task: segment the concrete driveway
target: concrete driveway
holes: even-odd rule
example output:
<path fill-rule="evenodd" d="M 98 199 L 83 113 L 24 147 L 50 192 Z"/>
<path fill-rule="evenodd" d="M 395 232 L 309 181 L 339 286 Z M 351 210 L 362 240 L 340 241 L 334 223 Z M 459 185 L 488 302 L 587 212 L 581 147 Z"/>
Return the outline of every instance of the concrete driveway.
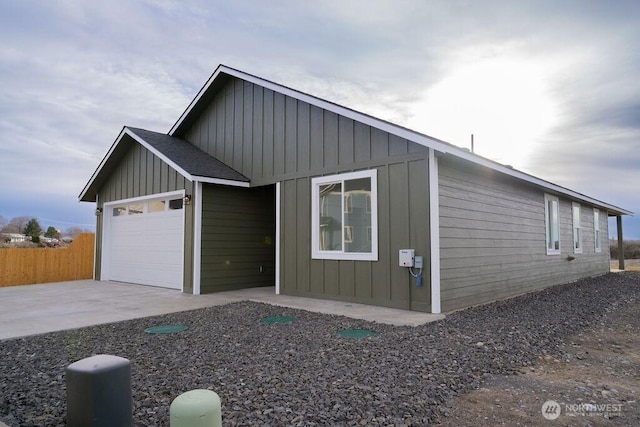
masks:
<path fill-rule="evenodd" d="M 132 319 L 213 306 L 247 300 L 329 314 L 333 314 L 396 325 L 416 326 L 432 321 L 442 319 L 444 315 L 439 315 L 335 301 L 277 295 L 273 287 L 254 288 L 194 296 L 169 289 L 116 282 L 102 282 L 90 280 L 76 281 L 0 288 L 0 340 Z"/>

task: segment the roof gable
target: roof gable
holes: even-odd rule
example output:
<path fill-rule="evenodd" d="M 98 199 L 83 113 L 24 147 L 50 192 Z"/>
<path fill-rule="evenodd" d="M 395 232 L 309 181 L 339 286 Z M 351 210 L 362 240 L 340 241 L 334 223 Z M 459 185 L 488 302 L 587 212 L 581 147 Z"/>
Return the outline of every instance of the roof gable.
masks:
<path fill-rule="evenodd" d="M 105 181 L 107 176 L 111 170 L 122 158 L 128 147 L 127 141 L 136 141 L 190 181 L 196 181 L 234 186 L 249 187 L 249 179 L 212 156 L 206 153 L 187 141 L 164 134 L 136 128 L 124 127 L 114 143 L 82 191 L 79 196 L 80 201 L 95 201 L 97 192 Z"/>
<path fill-rule="evenodd" d="M 561 195 L 606 209 L 612 213 L 629 215 L 633 213 L 628 211 L 542 179 L 480 156 L 465 149 L 412 130 L 366 114 L 262 78 L 221 64 L 214 72 L 170 130 L 168 135 L 175 136 L 181 136 L 202 111 L 207 107 L 220 88 L 224 86 L 231 76 L 252 83 L 334 113 L 381 130 L 388 133 L 435 150 L 440 155 L 449 155 L 518 179 L 552 193 Z"/>
<path fill-rule="evenodd" d="M 212 182 L 213 179 L 224 180 L 236 182 L 249 182 L 248 178 L 202 150 L 185 140 L 164 134 L 136 128 L 126 128 L 134 134 L 134 138 L 143 145 L 150 146 L 152 151 L 177 170 L 184 176 L 192 181 Z"/>
<path fill-rule="evenodd" d="M 104 179 L 104 175 L 121 156 L 122 140 L 130 137 L 147 148 L 189 180 L 249 187 L 249 179 L 187 141 L 180 138 L 189 127 L 206 108 L 216 95 L 219 89 L 231 78 L 237 78 L 345 117 L 434 150 L 440 156 L 450 156 L 478 165 L 538 187 L 545 191 L 603 208 L 616 215 L 631 215 L 631 212 L 552 183 L 475 154 L 465 149 L 412 130 L 267 80 L 220 64 L 173 126 L 167 135 L 134 128 L 124 128 L 79 196 L 81 201 L 95 201 L 96 194 Z"/>

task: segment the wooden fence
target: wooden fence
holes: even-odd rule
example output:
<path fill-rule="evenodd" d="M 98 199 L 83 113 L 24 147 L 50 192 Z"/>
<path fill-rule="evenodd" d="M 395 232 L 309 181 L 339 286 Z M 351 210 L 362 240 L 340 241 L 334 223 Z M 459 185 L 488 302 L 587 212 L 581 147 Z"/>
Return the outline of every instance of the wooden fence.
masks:
<path fill-rule="evenodd" d="M 0 287 L 86 279 L 93 279 L 94 255 L 94 247 L 95 235 L 90 233 L 82 233 L 66 248 L 6 248 L 0 249 Z"/>

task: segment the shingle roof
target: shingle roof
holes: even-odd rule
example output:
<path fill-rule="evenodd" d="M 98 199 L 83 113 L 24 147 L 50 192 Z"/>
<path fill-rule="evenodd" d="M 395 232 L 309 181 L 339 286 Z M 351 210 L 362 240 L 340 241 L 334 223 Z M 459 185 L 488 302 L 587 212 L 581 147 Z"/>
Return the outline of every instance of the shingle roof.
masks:
<path fill-rule="evenodd" d="M 230 185 L 244 186 L 248 187 L 250 180 L 242 174 L 185 140 L 165 134 L 155 132 L 137 128 L 124 127 L 116 140 L 82 191 L 79 196 L 80 201 L 96 201 L 97 192 L 106 181 L 112 169 L 125 155 L 131 143 L 139 143 L 158 157 L 190 181 L 197 181 Z"/>
<path fill-rule="evenodd" d="M 221 179 L 234 181 L 249 182 L 248 178 L 192 144 L 185 140 L 160 133 L 137 128 L 127 127 L 131 131 L 169 159 L 186 172 L 193 177 Z"/>

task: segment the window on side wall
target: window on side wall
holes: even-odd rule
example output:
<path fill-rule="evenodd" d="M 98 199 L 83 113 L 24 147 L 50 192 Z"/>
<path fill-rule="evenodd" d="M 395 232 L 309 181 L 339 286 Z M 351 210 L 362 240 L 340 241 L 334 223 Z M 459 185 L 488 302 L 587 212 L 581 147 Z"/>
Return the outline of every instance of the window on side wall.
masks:
<path fill-rule="evenodd" d="M 557 197 L 545 194 L 544 201 L 545 199 L 545 215 L 546 237 L 546 253 L 549 255 L 553 255 L 560 254 L 560 235 L 559 212 L 559 200 Z"/>
<path fill-rule="evenodd" d="M 582 242 L 583 238 L 582 236 L 581 219 L 581 211 L 580 204 L 574 202 L 572 203 L 573 225 L 573 241 L 574 253 L 583 253 L 583 248 Z"/>
<path fill-rule="evenodd" d="M 363 260 L 376 261 L 378 256 L 377 243 L 378 228 L 377 223 L 377 170 L 364 171 L 312 178 L 312 259 Z"/>
<path fill-rule="evenodd" d="M 600 227 L 599 210 L 594 208 L 594 240 L 595 252 L 599 253 L 600 251 L 601 253 L 601 244 Z"/>

